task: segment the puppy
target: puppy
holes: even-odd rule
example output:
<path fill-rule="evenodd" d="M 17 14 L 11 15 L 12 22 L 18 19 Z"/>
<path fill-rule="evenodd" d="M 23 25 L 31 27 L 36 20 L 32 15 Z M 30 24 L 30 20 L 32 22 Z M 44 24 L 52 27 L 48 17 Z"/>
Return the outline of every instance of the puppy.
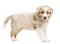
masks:
<path fill-rule="evenodd" d="M 12 40 L 15 40 L 18 33 L 22 31 L 23 29 L 32 30 L 36 30 L 38 34 L 41 39 L 41 41 L 46 41 L 47 43 L 48 40 L 46 34 L 46 27 L 51 16 L 53 11 L 53 9 L 48 6 L 44 5 L 45 6 L 41 6 L 37 8 L 36 12 L 32 13 L 25 13 L 13 15 L 7 17 L 4 23 L 4 25 L 6 25 L 9 19 L 10 21 L 11 19 L 11 36 Z"/>

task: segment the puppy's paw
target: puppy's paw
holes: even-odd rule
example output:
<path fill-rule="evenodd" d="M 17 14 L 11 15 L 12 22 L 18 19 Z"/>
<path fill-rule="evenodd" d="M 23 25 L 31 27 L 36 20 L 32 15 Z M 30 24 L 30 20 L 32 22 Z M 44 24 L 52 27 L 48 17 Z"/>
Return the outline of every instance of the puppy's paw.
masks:
<path fill-rule="evenodd" d="M 13 37 L 10 39 L 13 41 L 17 41 L 17 39 Z"/>
<path fill-rule="evenodd" d="M 44 42 L 52 42 L 49 40 L 43 40 L 45 41 L 41 41 Z"/>

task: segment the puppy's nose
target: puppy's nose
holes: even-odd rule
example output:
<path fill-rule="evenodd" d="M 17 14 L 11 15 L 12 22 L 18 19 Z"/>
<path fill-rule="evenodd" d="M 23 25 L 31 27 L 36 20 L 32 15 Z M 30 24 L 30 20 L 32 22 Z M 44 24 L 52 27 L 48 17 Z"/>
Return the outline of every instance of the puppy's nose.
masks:
<path fill-rule="evenodd" d="M 46 17 L 43 18 L 46 19 Z"/>

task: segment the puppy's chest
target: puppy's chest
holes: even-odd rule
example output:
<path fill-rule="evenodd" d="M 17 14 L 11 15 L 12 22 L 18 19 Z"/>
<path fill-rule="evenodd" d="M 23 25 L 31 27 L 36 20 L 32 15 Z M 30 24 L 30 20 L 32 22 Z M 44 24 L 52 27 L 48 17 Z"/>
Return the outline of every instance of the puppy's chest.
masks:
<path fill-rule="evenodd" d="M 37 23 L 32 23 L 33 28 L 37 29 L 38 28 L 45 28 L 47 25 L 47 23 L 35 22 Z"/>

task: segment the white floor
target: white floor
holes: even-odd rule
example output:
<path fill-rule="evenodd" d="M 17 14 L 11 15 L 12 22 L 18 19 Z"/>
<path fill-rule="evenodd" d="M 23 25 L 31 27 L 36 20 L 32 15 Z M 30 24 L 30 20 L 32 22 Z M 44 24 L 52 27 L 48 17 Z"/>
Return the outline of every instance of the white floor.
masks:
<path fill-rule="evenodd" d="M 59 6 L 60 2 L 59 0 L 0 0 L 0 44 L 60 44 L 60 4 Z M 19 40 L 15 41 L 12 41 L 10 37 L 10 29 L 11 31 L 10 24 L 10 20 L 4 29 L 3 27 L 3 23 L 6 17 L 10 15 L 19 13 L 24 12 L 32 12 L 36 10 L 36 9 L 40 4 L 40 6 L 43 5 L 47 5 L 52 7 L 53 9 L 53 14 L 50 20 L 47 30 L 47 35 L 49 40 L 51 40 L 51 42 L 45 42 L 47 43 L 41 42 L 41 41 L 39 37 L 36 32 L 37 31 L 29 31 L 25 30 L 21 31 L 22 32 L 18 34 L 17 39 Z"/>

